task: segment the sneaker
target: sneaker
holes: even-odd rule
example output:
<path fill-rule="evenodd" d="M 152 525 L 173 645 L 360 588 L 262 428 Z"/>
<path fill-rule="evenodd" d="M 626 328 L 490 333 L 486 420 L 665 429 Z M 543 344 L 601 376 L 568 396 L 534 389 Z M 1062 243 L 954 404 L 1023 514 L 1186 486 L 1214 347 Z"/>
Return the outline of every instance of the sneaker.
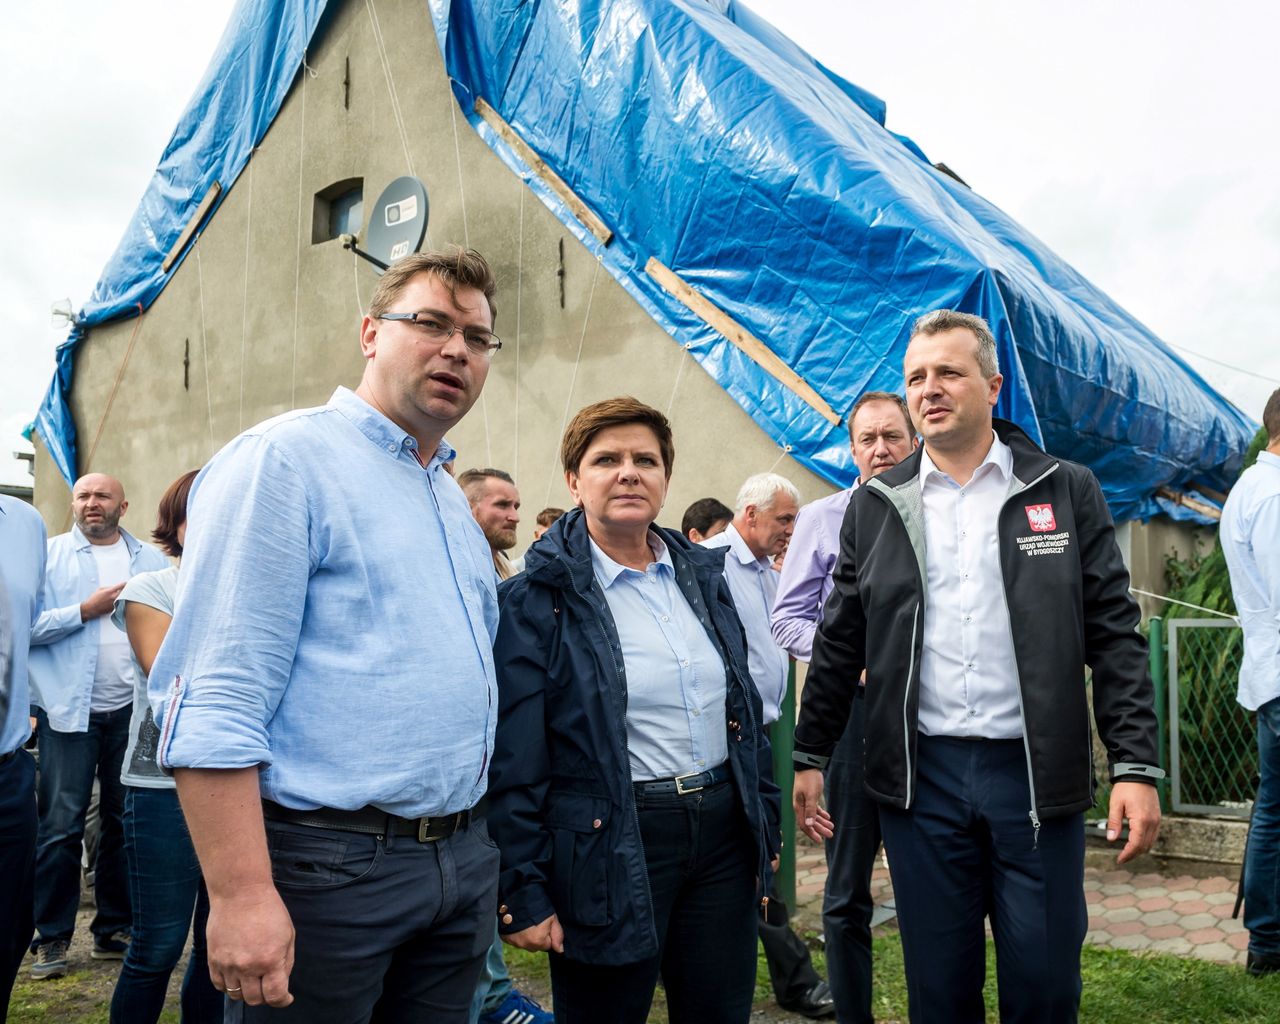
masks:
<path fill-rule="evenodd" d="M 35 951 L 35 960 L 31 967 L 31 976 L 35 979 L 45 979 L 66 976 L 68 969 L 68 953 L 69 942 L 65 940 L 55 940 L 50 942 L 40 944 Z"/>
<path fill-rule="evenodd" d="M 554 1015 L 540 1006 L 537 1002 L 516 989 L 512 989 L 499 1007 L 492 1011 L 481 1015 L 479 1024 L 554 1024 Z"/>
<path fill-rule="evenodd" d="M 119 931 L 105 936 L 95 936 L 92 950 L 90 955 L 93 960 L 123 960 L 128 947 L 130 936 L 128 932 Z"/>

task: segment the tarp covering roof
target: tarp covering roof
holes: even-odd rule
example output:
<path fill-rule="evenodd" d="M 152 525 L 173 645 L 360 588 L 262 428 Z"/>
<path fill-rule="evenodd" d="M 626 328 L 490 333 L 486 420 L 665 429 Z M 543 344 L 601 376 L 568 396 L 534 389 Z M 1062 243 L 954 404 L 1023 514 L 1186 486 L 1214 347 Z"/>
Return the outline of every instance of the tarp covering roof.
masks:
<path fill-rule="evenodd" d="M 1255 428 L 1151 332 L 990 203 L 931 166 L 915 144 L 885 129 L 883 102 L 829 71 L 741 4 L 726 0 L 427 0 L 458 103 L 480 135 L 600 259 L 603 265 L 785 451 L 836 484 L 853 478 L 845 425 L 834 424 L 674 298 L 644 268 L 654 257 L 771 349 L 841 416 L 866 389 L 902 390 L 901 362 L 913 318 L 944 306 L 984 315 L 995 332 L 1005 383 L 997 413 L 1018 423 L 1053 453 L 1085 463 L 1097 473 L 1117 520 L 1166 512 L 1154 495 L 1159 486 L 1185 489 L 1197 481 L 1222 490 L 1233 477 Z M 159 265 L 211 181 L 232 182 L 278 109 L 325 4 L 243 0 L 204 84 L 181 123 L 140 211 L 81 318 L 81 328 L 149 304 L 167 279 Z M 566 205 L 476 113 L 476 99 L 484 99 L 613 231 L 612 243 L 602 246 Z M 68 479 L 75 464 L 73 431 L 65 403 L 76 331 L 60 352 L 59 370 L 37 420 L 41 435 Z"/>

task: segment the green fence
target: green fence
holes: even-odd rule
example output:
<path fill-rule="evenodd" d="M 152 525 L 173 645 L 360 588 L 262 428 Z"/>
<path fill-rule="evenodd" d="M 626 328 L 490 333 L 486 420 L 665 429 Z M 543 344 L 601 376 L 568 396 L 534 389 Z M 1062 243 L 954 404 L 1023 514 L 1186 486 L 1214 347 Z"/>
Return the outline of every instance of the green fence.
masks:
<path fill-rule="evenodd" d="M 1158 707 L 1167 713 L 1169 792 L 1171 809 L 1178 813 L 1227 815 L 1247 818 L 1255 795 L 1257 763 L 1254 717 L 1236 702 L 1236 688 L 1243 650 L 1242 632 L 1235 620 L 1223 618 L 1182 618 L 1165 621 L 1151 619 L 1151 650 L 1167 650 L 1167 703 L 1160 699 L 1161 680 L 1156 677 Z M 1153 676 L 1158 665 L 1153 655 Z M 1165 731 L 1162 727 L 1162 750 Z"/>

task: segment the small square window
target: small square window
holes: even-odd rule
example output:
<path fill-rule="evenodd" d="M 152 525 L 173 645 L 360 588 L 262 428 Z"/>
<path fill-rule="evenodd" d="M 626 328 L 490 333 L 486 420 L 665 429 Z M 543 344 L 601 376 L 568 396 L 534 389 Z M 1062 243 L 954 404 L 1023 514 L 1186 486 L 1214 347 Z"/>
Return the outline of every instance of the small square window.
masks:
<path fill-rule="evenodd" d="M 312 245 L 339 238 L 343 234 L 359 235 L 363 221 L 363 180 L 355 177 L 332 184 L 315 195 L 313 207 Z"/>

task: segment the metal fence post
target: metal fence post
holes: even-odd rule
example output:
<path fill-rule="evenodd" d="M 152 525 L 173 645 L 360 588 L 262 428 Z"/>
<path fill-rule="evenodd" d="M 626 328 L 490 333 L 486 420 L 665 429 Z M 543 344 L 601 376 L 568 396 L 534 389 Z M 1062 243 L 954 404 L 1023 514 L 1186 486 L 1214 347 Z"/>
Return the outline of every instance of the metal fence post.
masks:
<path fill-rule="evenodd" d="M 783 840 L 776 880 L 776 886 L 779 897 L 791 911 L 795 911 L 796 883 L 796 825 L 792 800 L 794 772 L 792 759 L 796 718 L 796 680 L 795 661 L 790 660 L 787 686 L 780 712 L 779 727 L 771 730 L 771 738 L 774 778 L 781 791 L 781 805 L 780 828 Z"/>
<path fill-rule="evenodd" d="M 1157 786 L 1162 810 L 1168 812 L 1170 808 L 1168 781 L 1169 760 L 1168 755 L 1168 726 L 1169 710 L 1164 621 L 1161 616 L 1152 616 L 1149 620 L 1149 665 L 1155 693 L 1155 707 L 1158 725 L 1158 754 L 1161 768 L 1166 771 L 1166 778 L 1159 781 Z"/>

